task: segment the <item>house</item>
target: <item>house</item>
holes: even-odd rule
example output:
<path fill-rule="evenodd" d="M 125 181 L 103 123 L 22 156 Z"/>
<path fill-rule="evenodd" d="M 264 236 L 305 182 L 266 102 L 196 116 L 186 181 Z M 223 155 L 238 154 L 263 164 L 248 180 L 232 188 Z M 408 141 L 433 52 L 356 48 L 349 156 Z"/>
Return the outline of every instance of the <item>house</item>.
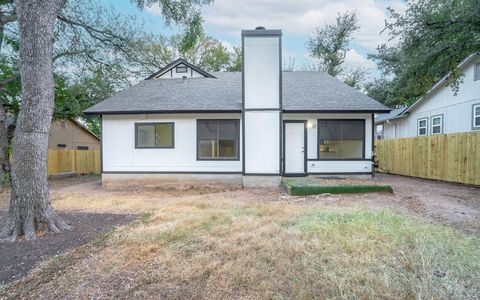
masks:
<path fill-rule="evenodd" d="M 393 110 L 388 114 L 377 115 L 375 120 L 376 126 L 377 138 L 386 139 L 391 139 L 442 134 L 480 130 L 480 55 L 474 54 L 465 58 L 457 67 L 464 75 L 457 94 L 446 84 L 449 75 L 445 76 L 430 89 L 425 96 L 420 98 L 409 107 L 399 107 Z"/>
<path fill-rule="evenodd" d="M 323 72 L 282 72 L 281 30 L 268 30 L 260 27 L 254 30 L 242 30 L 243 72 L 220 72 L 208 73 L 180 59 L 132 87 L 121 92 L 86 110 L 85 114 L 96 114 L 102 117 L 102 183 L 112 183 L 124 180 L 174 180 L 178 179 L 240 182 L 243 186 L 278 185 L 282 176 L 329 175 L 371 175 L 373 171 L 372 164 L 372 151 L 374 135 L 374 113 L 387 113 L 390 109 Z M 178 74 L 184 74 L 180 79 Z"/>
<path fill-rule="evenodd" d="M 100 138 L 92 132 L 77 120 L 73 119 L 65 119 L 63 120 L 56 120 L 52 122 L 49 134 L 48 149 L 55 150 L 100 150 Z"/>

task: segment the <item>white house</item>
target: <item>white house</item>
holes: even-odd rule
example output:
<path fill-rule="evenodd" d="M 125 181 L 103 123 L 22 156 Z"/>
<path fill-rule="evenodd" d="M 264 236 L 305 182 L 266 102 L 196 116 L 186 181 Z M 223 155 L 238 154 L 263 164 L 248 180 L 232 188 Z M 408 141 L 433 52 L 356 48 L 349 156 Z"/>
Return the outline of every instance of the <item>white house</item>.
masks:
<path fill-rule="evenodd" d="M 186 179 L 191 180 L 234 181 L 248 186 L 263 185 L 278 185 L 282 176 L 329 175 L 335 174 L 358 175 L 371 175 L 374 132 L 374 113 L 387 113 L 390 109 L 323 72 L 281 72 L 281 30 L 267 30 L 260 27 L 254 30 L 242 30 L 243 72 L 220 72 L 208 73 L 181 59 L 177 60 L 133 87 L 125 90 L 86 110 L 86 114 L 99 114 L 102 119 L 102 182 L 107 183 L 122 180 Z"/>
<path fill-rule="evenodd" d="M 480 55 L 474 54 L 464 59 L 457 67 L 464 74 L 463 81 L 460 85 L 457 95 L 447 84 L 448 75 L 438 82 L 427 92 L 425 96 L 419 99 L 409 107 L 399 107 L 387 114 L 378 115 L 375 120 L 377 133 L 377 138 L 384 139 L 391 139 L 461 132 L 480 130 Z"/>

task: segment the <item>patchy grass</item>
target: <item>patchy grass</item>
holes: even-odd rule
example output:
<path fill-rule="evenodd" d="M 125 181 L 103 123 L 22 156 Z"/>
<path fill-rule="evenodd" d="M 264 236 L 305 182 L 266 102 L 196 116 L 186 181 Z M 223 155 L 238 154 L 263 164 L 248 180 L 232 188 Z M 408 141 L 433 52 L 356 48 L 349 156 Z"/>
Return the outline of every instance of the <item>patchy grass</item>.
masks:
<path fill-rule="evenodd" d="M 334 180 L 303 178 L 288 178 L 282 180 L 282 184 L 286 189 L 289 194 L 294 196 L 315 195 L 326 193 L 334 194 L 351 193 L 385 192 L 393 192 L 392 186 L 386 185 L 379 185 L 359 180 L 351 180 L 345 181 L 340 179 Z"/>
<path fill-rule="evenodd" d="M 0 297 L 49 298 L 212 298 L 221 299 L 288 298 L 480 298 L 480 239 L 445 227 L 425 224 L 387 211 L 373 212 L 361 209 L 344 211 L 322 209 L 314 205 L 302 206 L 285 203 L 279 204 L 225 200 L 213 198 L 207 199 L 169 202 L 144 214 L 137 222 L 99 237 L 97 241 L 44 264 L 26 279 L 14 283 L 0 291 Z"/>

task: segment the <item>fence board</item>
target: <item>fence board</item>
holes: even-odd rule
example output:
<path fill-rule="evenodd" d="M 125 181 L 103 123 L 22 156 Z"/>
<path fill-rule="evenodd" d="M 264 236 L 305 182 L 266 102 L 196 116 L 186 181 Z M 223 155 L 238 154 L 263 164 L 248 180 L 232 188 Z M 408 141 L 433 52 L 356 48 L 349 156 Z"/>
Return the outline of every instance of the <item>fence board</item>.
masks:
<path fill-rule="evenodd" d="M 61 173 L 69 173 L 88 174 L 92 173 L 99 174 L 100 172 L 100 152 L 97 150 L 49 150 L 48 155 L 47 174 L 49 175 Z"/>
<path fill-rule="evenodd" d="M 433 179 L 463 183 L 468 184 L 480 185 L 480 132 L 471 132 L 469 133 L 459 133 L 430 136 L 388 140 L 380 140 L 376 141 L 376 153 L 378 164 L 378 171 L 388 173 Z"/>

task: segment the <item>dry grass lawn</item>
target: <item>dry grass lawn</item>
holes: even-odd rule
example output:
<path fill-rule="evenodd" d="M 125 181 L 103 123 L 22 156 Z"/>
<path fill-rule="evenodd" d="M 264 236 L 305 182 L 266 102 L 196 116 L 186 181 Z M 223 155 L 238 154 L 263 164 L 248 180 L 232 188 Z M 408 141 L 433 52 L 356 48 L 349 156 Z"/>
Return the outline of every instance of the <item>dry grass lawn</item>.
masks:
<path fill-rule="evenodd" d="M 221 192 L 219 187 L 206 187 L 198 193 L 188 189 L 181 191 L 151 189 L 146 191 L 118 191 L 84 194 L 74 192 L 54 194 L 54 206 L 61 211 L 79 210 L 101 212 L 134 212 L 141 215 L 138 221 L 110 232 L 97 238 L 91 243 L 47 261 L 25 278 L 0 289 L 0 298 L 109 298 L 132 299 L 150 298 L 163 299 L 240 299 L 385 298 L 436 299 L 480 297 L 480 238 L 442 225 L 427 224 L 411 217 L 399 215 L 388 209 L 374 210 L 359 206 L 329 208 L 314 202 L 305 203 L 265 201 L 261 197 L 279 197 L 279 191 L 240 191 Z"/>

